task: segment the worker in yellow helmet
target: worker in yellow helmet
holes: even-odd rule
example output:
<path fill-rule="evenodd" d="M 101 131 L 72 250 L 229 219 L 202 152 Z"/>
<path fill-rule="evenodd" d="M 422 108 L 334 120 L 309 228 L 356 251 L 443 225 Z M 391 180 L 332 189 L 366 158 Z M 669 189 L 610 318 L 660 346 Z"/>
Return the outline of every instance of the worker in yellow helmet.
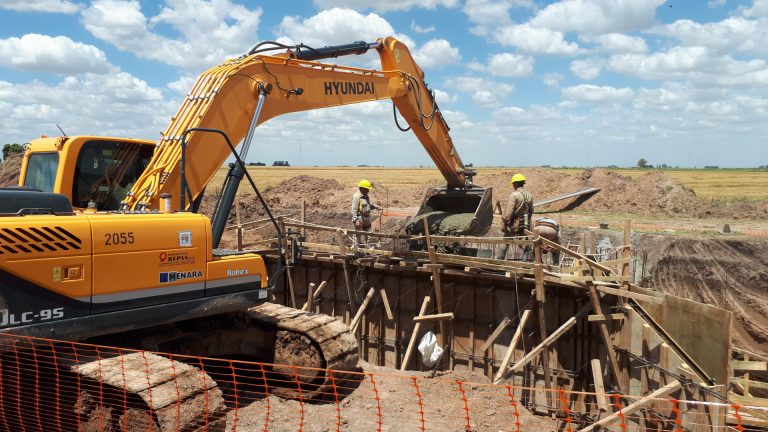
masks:
<path fill-rule="evenodd" d="M 356 230 L 369 231 L 371 228 L 371 210 L 380 210 L 382 208 L 372 203 L 368 192 L 372 189 L 372 185 L 369 180 L 363 179 L 358 183 L 358 191 L 353 195 L 351 211 L 353 225 Z M 358 242 L 362 242 L 364 240 L 358 235 Z"/>
<path fill-rule="evenodd" d="M 525 235 L 525 230 L 532 230 L 532 221 L 534 201 L 532 196 L 525 188 L 526 178 L 522 173 L 517 173 L 512 176 L 511 183 L 514 190 L 510 195 L 505 209 L 502 216 L 502 230 L 504 233 L 504 237 L 517 237 Z M 508 245 L 504 244 L 498 248 L 496 259 L 506 259 Z M 523 249 L 523 260 L 530 260 L 530 246 Z"/>

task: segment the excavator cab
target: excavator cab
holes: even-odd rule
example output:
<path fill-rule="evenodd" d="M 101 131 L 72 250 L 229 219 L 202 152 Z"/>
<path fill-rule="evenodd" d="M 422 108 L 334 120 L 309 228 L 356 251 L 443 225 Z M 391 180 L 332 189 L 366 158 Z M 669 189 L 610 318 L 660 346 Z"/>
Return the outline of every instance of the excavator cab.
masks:
<path fill-rule="evenodd" d="M 97 210 L 117 210 L 121 202 L 151 160 L 155 146 L 153 141 L 131 139 L 88 136 L 75 136 L 71 137 L 45 137 L 33 140 L 27 145 L 23 158 L 19 186 L 46 192 L 53 192 L 65 195 L 75 208 L 86 208 L 92 202 Z"/>

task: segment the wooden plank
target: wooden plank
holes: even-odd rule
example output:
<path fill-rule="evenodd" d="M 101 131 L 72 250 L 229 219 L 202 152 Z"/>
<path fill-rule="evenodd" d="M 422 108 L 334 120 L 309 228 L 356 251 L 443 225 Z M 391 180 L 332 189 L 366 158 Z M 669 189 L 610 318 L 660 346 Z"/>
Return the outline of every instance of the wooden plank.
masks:
<path fill-rule="evenodd" d="M 589 281 L 617 282 L 626 282 L 630 280 L 630 276 L 605 275 L 574 275 L 560 274 L 559 277 L 564 280 L 569 281 L 582 281 L 580 282 Z"/>
<path fill-rule="evenodd" d="M 675 380 L 645 397 L 622 408 L 620 412 L 614 413 L 580 430 L 580 432 L 587 432 L 602 428 L 622 418 L 630 416 L 636 412 L 657 401 L 655 400 L 665 397 L 681 388 L 680 382 Z"/>
<path fill-rule="evenodd" d="M 307 300 L 303 306 L 302 305 L 302 310 L 305 311 L 309 311 L 314 299 L 314 290 L 315 284 L 311 282 L 308 286 L 307 293 Z"/>
<path fill-rule="evenodd" d="M 738 395 L 732 392 L 728 392 L 728 398 L 729 402 L 737 404 L 741 406 L 750 407 L 768 408 L 768 399 L 761 398 L 755 397 L 750 397 Z"/>
<path fill-rule="evenodd" d="M 611 288 L 598 285 L 594 287 L 600 292 L 621 297 L 634 299 L 634 300 L 653 303 L 659 304 L 663 303 L 663 297 L 658 297 L 641 294 L 636 293 L 619 289 Z"/>
<path fill-rule="evenodd" d="M 480 351 L 484 352 L 488 350 L 504 330 L 512 324 L 512 320 L 508 317 L 505 317 L 499 324 L 488 338 L 484 344 L 480 347 Z"/>
<path fill-rule="evenodd" d="M 413 318 L 413 321 L 418 323 L 423 322 L 428 322 L 448 320 L 453 320 L 455 315 L 451 312 L 446 313 L 442 313 L 429 315 L 418 316 Z"/>
<path fill-rule="evenodd" d="M 542 257 L 541 242 L 537 241 L 533 244 L 534 252 L 534 258 L 535 264 L 534 268 L 535 284 L 535 296 L 537 304 L 537 312 L 539 323 L 540 337 L 542 341 L 546 341 L 548 337 L 545 310 L 546 294 L 543 279 Z M 548 391 L 552 389 L 549 351 L 548 347 L 544 347 L 541 351 L 542 362 L 544 373 L 545 389 Z M 545 403 L 547 407 L 550 403 Z"/>
<path fill-rule="evenodd" d="M 768 389 L 768 383 L 759 381 L 750 380 L 742 378 L 736 377 L 732 377 L 730 382 L 744 386 L 746 388 L 751 387 L 764 389 Z"/>
<path fill-rule="evenodd" d="M 606 322 L 599 322 L 599 332 L 603 343 L 608 354 L 610 369 L 617 387 L 623 391 L 626 386 L 622 386 L 621 371 L 613 347 L 613 343 Z M 588 284 L 589 295 L 592 306 L 596 315 L 603 315 L 602 307 L 600 302 L 600 298 L 594 286 L 590 284 Z"/>
<path fill-rule="evenodd" d="M 535 347 L 525 356 L 510 368 L 511 371 L 518 371 L 532 360 L 542 351 L 551 345 L 560 337 L 576 324 L 578 320 L 589 312 L 592 308 L 592 304 L 585 304 L 577 313 L 577 314 L 570 318 L 557 329 L 545 340 Z"/>
<path fill-rule="evenodd" d="M 431 269 L 432 273 L 432 278 L 434 286 L 436 304 L 438 315 L 443 313 L 442 291 L 440 269 L 435 267 L 438 263 L 435 249 L 432 243 L 427 218 L 422 219 L 427 248 L 429 255 L 430 262 L 432 265 Z M 445 326 L 444 321 L 440 320 L 439 323 L 439 333 L 437 339 L 438 346 L 443 347 L 445 338 Z"/>
<path fill-rule="evenodd" d="M 588 315 L 588 321 L 593 322 L 599 322 L 615 320 L 622 320 L 626 318 L 625 314 L 618 313 L 613 314 Z"/>
<path fill-rule="evenodd" d="M 421 327 L 421 323 L 416 322 L 408 345 L 406 351 L 405 355 L 402 362 L 400 370 L 405 371 L 411 356 Z M 422 316 L 425 314 L 430 301 L 430 296 L 425 296 L 418 316 Z"/>
<path fill-rule="evenodd" d="M 603 376 L 601 364 L 599 359 L 591 359 L 591 367 L 593 378 L 595 392 L 598 409 L 603 412 L 607 412 L 609 410 L 603 380 Z"/>
<path fill-rule="evenodd" d="M 520 319 L 520 322 L 511 340 L 499 369 L 494 379 L 494 383 L 497 384 L 501 381 L 510 363 L 517 345 L 522 338 L 523 331 L 527 320 L 530 315 L 531 311 L 530 309 L 526 309 L 523 313 Z"/>
<path fill-rule="evenodd" d="M 347 292 L 350 310 L 354 310 L 356 306 L 356 303 L 353 295 L 351 277 L 348 265 L 346 259 L 342 264 L 344 276 L 345 284 Z M 336 240 L 338 244 L 339 250 L 342 255 L 346 255 L 347 252 L 343 233 L 341 229 L 336 229 Z"/>
<path fill-rule="evenodd" d="M 394 316 L 392 311 L 390 305 L 389 301 L 387 297 L 386 290 L 383 288 L 379 290 L 379 291 L 385 310 L 388 320 L 392 321 L 394 320 Z"/>
<path fill-rule="evenodd" d="M 768 362 L 764 361 L 749 361 L 731 360 L 730 365 L 731 369 L 735 371 L 737 370 L 746 371 L 768 371 Z"/>
<path fill-rule="evenodd" d="M 369 303 L 375 292 L 375 288 L 370 288 L 355 316 L 352 320 L 350 324 L 353 333 L 356 333 L 359 324 L 362 316 Z"/>

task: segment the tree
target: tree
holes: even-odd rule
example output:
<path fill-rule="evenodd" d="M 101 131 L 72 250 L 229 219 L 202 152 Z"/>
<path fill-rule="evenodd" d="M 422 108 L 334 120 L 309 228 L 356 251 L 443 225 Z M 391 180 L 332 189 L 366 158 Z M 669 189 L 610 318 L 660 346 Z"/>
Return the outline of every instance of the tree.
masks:
<path fill-rule="evenodd" d="M 2 151 L 3 159 L 6 160 L 10 155 L 15 154 L 21 154 L 23 151 L 23 145 L 15 143 L 11 144 L 5 144 L 2 149 Z"/>
<path fill-rule="evenodd" d="M 638 167 L 642 168 L 646 168 L 649 166 L 647 160 L 643 158 L 642 158 L 638 160 L 637 165 Z"/>

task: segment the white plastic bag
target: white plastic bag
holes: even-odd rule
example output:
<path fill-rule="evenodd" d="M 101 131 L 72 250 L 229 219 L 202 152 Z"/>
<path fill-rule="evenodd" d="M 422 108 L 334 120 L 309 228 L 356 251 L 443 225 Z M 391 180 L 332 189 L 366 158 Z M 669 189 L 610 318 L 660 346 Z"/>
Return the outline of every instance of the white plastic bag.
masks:
<path fill-rule="evenodd" d="M 437 345 L 436 335 L 432 331 L 428 331 L 422 338 L 418 346 L 418 350 L 422 355 L 422 361 L 425 367 L 431 368 L 439 361 L 443 353 L 443 349 Z"/>

